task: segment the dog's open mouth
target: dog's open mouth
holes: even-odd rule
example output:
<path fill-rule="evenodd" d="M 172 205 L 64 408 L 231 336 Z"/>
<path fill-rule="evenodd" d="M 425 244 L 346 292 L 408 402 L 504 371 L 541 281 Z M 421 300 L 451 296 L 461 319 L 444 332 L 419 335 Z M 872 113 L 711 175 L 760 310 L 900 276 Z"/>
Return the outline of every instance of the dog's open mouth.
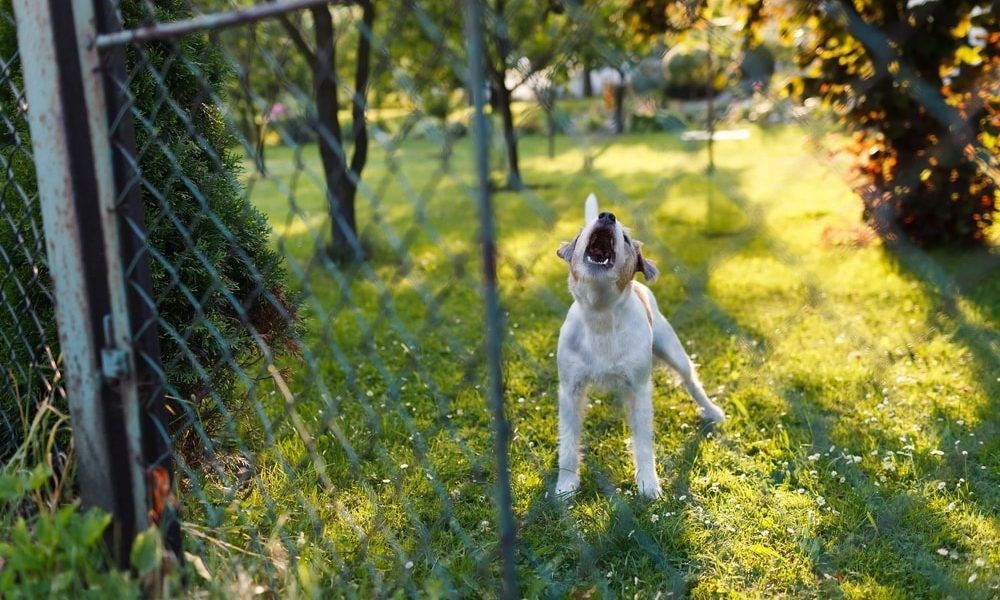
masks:
<path fill-rule="evenodd" d="M 614 246 L 614 230 L 610 228 L 601 228 L 592 232 L 586 249 L 585 256 L 586 261 L 591 264 L 608 268 L 613 266 L 615 257 Z"/>

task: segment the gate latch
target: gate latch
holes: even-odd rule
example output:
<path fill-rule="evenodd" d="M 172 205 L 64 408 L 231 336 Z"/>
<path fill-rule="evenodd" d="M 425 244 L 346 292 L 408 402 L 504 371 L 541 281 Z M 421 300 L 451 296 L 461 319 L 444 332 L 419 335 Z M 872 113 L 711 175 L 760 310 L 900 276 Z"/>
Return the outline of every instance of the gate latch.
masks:
<path fill-rule="evenodd" d="M 103 329 L 105 340 L 105 346 L 101 351 L 101 364 L 102 374 L 105 379 L 112 382 L 116 382 L 128 375 L 129 368 L 128 361 L 128 351 L 113 345 L 112 327 L 111 314 L 103 316 Z"/>

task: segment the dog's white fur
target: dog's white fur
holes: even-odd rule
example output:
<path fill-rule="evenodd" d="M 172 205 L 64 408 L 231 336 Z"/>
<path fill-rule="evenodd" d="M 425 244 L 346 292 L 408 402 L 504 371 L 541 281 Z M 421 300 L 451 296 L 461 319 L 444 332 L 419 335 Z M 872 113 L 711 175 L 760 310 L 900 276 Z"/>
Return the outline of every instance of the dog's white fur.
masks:
<path fill-rule="evenodd" d="M 663 361 L 679 375 L 689 393 L 699 405 L 704 418 L 717 422 L 724 420 L 726 414 L 706 396 L 690 359 L 671 326 L 658 309 L 656 301 L 649 288 L 632 278 L 641 271 L 649 282 L 658 274 L 655 266 L 641 254 L 640 243 L 629 239 L 625 228 L 609 213 L 598 215 L 597 198 L 591 193 L 585 204 L 585 225 L 575 240 L 561 246 L 557 254 L 570 263 L 569 288 L 574 300 L 560 331 L 557 357 L 559 377 L 559 471 L 556 494 L 567 495 L 576 491 L 579 485 L 580 442 L 587 387 L 593 386 L 617 392 L 628 412 L 637 487 L 647 497 L 658 497 L 661 493 L 653 446 L 652 368 L 654 356 Z M 612 229 L 614 256 L 610 265 L 587 257 L 587 247 L 597 229 Z"/>

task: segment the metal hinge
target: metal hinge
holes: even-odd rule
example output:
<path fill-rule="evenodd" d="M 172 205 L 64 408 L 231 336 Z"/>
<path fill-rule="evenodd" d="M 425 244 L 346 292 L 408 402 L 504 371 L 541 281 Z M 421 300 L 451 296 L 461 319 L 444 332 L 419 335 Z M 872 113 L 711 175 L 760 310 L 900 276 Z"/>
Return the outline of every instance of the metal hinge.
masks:
<path fill-rule="evenodd" d="M 105 346 L 101 351 L 101 364 L 102 374 L 105 379 L 112 382 L 116 382 L 127 376 L 129 372 L 128 351 L 114 346 L 114 341 L 112 327 L 111 314 L 103 316 L 103 326 L 105 341 Z"/>

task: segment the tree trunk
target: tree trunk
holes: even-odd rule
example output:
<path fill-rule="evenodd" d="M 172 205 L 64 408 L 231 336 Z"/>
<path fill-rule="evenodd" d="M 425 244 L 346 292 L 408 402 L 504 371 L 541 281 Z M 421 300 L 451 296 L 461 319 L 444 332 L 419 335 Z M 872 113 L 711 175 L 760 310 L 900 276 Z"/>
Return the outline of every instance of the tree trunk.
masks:
<path fill-rule="evenodd" d="M 451 164 L 451 159 L 455 140 L 448 122 L 448 117 L 450 113 L 446 106 L 444 115 L 441 120 L 442 128 L 443 145 L 441 155 L 442 165 L 442 171 L 446 173 L 450 172 Z"/>
<path fill-rule="evenodd" d="M 242 94 L 241 106 L 238 110 L 244 135 L 248 136 L 248 141 L 252 143 L 255 149 L 254 163 L 259 174 L 266 175 L 264 158 L 262 152 L 265 134 L 264 130 L 265 126 L 263 117 L 260 124 L 256 122 L 253 98 L 253 90 L 250 78 L 250 66 L 252 58 L 256 52 L 257 34 L 257 28 L 255 24 L 249 27 L 249 39 L 246 56 L 238 76 L 239 88 Z"/>
<path fill-rule="evenodd" d="M 503 81 L 497 81 L 495 77 L 493 82 L 495 105 L 500 113 L 505 143 L 507 152 L 508 172 L 506 187 L 511 190 L 522 190 L 522 182 L 519 170 L 517 141 L 511 108 L 510 92 Z"/>
<path fill-rule="evenodd" d="M 583 79 L 582 81 L 583 85 L 582 90 L 583 97 L 588 98 L 592 98 L 594 95 L 594 91 L 592 82 L 590 64 L 584 63 L 582 70 Z"/>
<path fill-rule="evenodd" d="M 714 130 L 715 124 L 714 95 L 714 76 L 712 56 L 711 31 L 709 24 L 709 32 L 706 56 L 708 76 L 707 89 L 707 129 L 708 137 L 707 141 L 708 161 L 707 173 L 710 175 L 715 171 L 714 152 Z"/>
<path fill-rule="evenodd" d="M 319 124 L 319 147 L 328 193 L 328 209 L 331 222 L 331 238 L 327 253 L 331 259 L 338 261 L 356 261 L 363 258 L 363 251 L 358 236 L 356 220 L 356 193 L 361 174 L 367 161 L 368 141 L 365 111 L 370 67 L 372 24 L 374 20 L 374 6 L 370 0 L 362 0 L 358 3 L 363 9 L 362 30 L 359 34 L 358 49 L 352 105 L 352 117 L 351 134 L 353 150 L 349 165 L 344 148 L 342 132 L 338 116 L 339 106 L 336 78 L 336 52 L 333 22 L 327 6 L 312 8 L 315 31 L 316 49 L 313 62 L 313 77 L 316 107 Z"/>
<path fill-rule="evenodd" d="M 335 75 L 336 65 L 335 39 L 332 18 L 326 5 L 311 9 L 314 23 L 316 48 L 313 69 L 314 92 L 319 128 L 319 150 L 327 187 L 328 210 L 331 220 L 332 237 L 328 251 L 333 259 L 345 259 L 352 255 L 351 248 L 357 245 L 356 227 L 353 202 L 353 194 L 349 193 L 346 185 L 347 167 L 342 144 L 342 133 L 338 116 L 339 104 Z"/>
<path fill-rule="evenodd" d="M 620 70 L 618 70 L 620 80 L 617 84 L 613 86 L 614 108 L 613 125 L 615 134 L 622 134 L 624 131 L 624 107 L 625 85 L 625 74 Z"/>
<path fill-rule="evenodd" d="M 546 105 L 545 113 L 546 117 L 547 125 L 548 151 L 548 158 L 554 158 L 555 154 L 555 139 L 556 129 L 554 117 L 554 108 L 555 98 L 553 93 L 551 100 Z"/>
<path fill-rule="evenodd" d="M 352 127 L 353 149 L 348 180 L 350 184 L 349 193 L 352 226 L 356 232 L 354 211 L 357 186 L 367 161 L 368 149 L 368 141 L 366 117 L 368 87 L 370 71 L 371 39 L 373 35 L 372 27 L 375 15 L 374 3 L 370 0 L 360 0 L 358 3 L 363 9 L 362 29 L 359 33 L 355 75 L 352 114 Z"/>

